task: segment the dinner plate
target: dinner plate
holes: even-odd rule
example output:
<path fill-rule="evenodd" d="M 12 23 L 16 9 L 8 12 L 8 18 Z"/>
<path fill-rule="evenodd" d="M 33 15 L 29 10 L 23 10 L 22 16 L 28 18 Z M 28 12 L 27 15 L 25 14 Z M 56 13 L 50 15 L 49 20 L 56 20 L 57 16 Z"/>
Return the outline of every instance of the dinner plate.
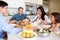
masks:
<path fill-rule="evenodd" d="M 55 32 L 55 35 L 59 37 L 60 37 L 60 31 L 56 31 L 58 32 Z"/>
<path fill-rule="evenodd" d="M 52 26 L 50 25 L 43 25 L 44 28 L 48 28 Z"/>
<path fill-rule="evenodd" d="M 12 25 L 13 27 L 17 25 L 15 24 L 9 24 Z"/>
<path fill-rule="evenodd" d="M 42 29 L 46 28 L 47 29 L 51 27 L 51 25 L 38 25 L 38 28 Z"/>
<path fill-rule="evenodd" d="M 23 40 L 36 40 L 37 35 L 34 31 L 33 34 L 36 36 L 32 38 L 25 38 L 21 36 L 22 32 L 18 34 L 18 38 L 19 38 Z"/>

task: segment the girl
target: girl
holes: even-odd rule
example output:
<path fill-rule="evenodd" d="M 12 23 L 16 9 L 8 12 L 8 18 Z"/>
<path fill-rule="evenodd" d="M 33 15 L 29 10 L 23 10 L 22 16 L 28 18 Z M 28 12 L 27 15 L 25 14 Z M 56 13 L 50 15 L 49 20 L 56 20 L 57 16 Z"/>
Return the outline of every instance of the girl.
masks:
<path fill-rule="evenodd" d="M 49 30 L 53 31 L 58 30 L 58 29 L 60 26 L 60 13 L 54 12 L 52 13 L 51 14 L 51 23 L 53 24 L 51 29 Z"/>

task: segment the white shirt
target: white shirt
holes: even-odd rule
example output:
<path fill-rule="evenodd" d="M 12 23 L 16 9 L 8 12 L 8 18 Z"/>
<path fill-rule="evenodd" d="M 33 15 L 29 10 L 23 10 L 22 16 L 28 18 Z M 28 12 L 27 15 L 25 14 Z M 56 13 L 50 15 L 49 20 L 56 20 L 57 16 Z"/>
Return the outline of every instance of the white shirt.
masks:
<path fill-rule="evenodd" d="M 47 15 L 45 15 L 44 18 L 45 18 L 44 23 L 46 24 L 51 22 Z M 32 22 L 37 22 L 41 19 L 38 19 L 38 14 L 33 20 Z"/>
<path fill-rule="evenodd" d="M 8 24 L 8 21 L 7 23 L 3 15 L 0 13 L 0 34 L 2 30 L 3 31 L 7 31 L 9 33 L 14 34 L 18 33 L 22 31 L 22 29 L 16 28 L 15 29 L 12 25 Z"/>

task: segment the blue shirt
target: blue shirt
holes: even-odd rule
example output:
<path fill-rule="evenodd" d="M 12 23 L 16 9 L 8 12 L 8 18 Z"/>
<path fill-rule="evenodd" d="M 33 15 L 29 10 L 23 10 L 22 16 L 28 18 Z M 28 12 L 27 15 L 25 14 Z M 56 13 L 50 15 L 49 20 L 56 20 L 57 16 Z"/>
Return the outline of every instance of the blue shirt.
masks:
<path fill-rule="evenodd" d="M 16 21 L 22 20 L 27 18 L 27 15 L 23 14 L 19 15 L 20 14 L 16 14 L 9 20 L 18 20 Z"/>
<path fill-rule="evenodd" d="M 6 22 L 4 16 L 0 13 L 0 35 L 2 34 L 2 31 L 5 31 L 12 34 L 16 34 L 23 30 L 18 28 L 15 28 L 12 25 L 8 24 L 8 22 Z M 1 36 L 0 37 L 1 37 Z"/>

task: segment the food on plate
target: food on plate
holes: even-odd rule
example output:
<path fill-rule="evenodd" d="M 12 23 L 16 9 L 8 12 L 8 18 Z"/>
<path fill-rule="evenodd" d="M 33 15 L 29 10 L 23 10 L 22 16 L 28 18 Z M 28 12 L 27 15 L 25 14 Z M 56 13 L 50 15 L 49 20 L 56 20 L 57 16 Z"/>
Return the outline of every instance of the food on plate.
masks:
<path fill-rule="evenodd" d="M 33 28 L 31 27 L 33 26 L 29 23 L 30 24 L 26 24 L 25 27 L 27 29 Z"/>
<path fill-rule="evenodd" d="M 19 28 L 23 27 L 24 23 L 23 25 L 23 21 L 19 21 L 16 25 L 15 27 Z"/>
<path fill-rule="evenodd" d="M 22 27 L 26 25 L 29 24 L 29 20 L 28 19 L 24 19 L 22 20 L 17 22 L 17 23 L 16 27 L 19 27 L 17 28 Z"/>
<path fill-rule="evenodd" d="M 27 38 L 32 38 L 36 35 L 34 35 L 32 30 L 24 30 L 21 35 L 22 37 Z"/>
<path fill-rule="evenodd" d="M 26 24 L 28 24 L 30 22 L 29 19 L 25 19 L 22 21 Z"/>
<path fill-rule="evenodd" d="M 16 25 L 15 28 L 23 28 L 23 26 L 21 25 Z"/>

